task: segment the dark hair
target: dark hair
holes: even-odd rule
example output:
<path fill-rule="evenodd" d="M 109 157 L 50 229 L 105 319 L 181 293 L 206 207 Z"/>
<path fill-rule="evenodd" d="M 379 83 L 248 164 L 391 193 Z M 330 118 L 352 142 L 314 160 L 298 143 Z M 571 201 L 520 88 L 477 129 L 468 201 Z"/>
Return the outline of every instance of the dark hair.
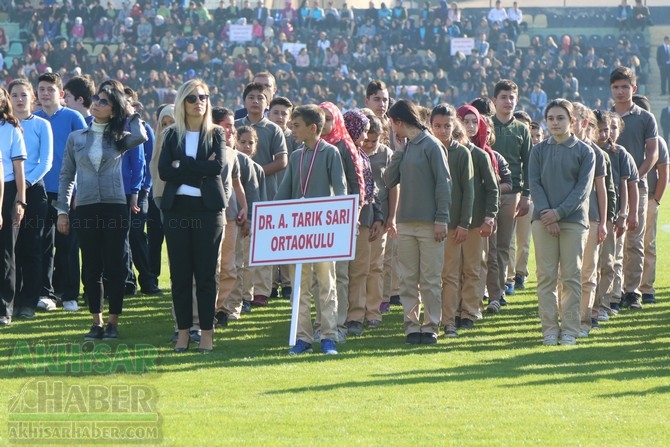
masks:
<path fill-rule="evenodd" d="M 240 126 L 240 127 L 236 129 L 236 136 L 238 140 L 244 133 L 251 133 L 258 142 L 258 138 L 256 130 L 251 126 L 245 126 L 247 125 L 243 126 Z"/>
<path fill-rule="evenodd" d="M 379 91 L 387 89 L 386 85 L 383 81 L 379 80 L 372 80 L 368 85 L 366 89 L 366 98 L 369 98 L 379 92 Z"/>
<path fill-rule="evenodd" d="M 13 113 L 12 105 L 9 99 L 9 95 L 8 91 L 4 88 L 0 86 L 0 122 L 5 123 L 9 123 L 15 127 L 20 127 L 19 123 L 19 119 L 14 116 Z"/>
<path fill-rule="evenodd" d="M 576 118 L 576 114 L 574 108 L 573 103 L 563 98 L 553 99 L 545 108 L 544 117 L 546 121 L 548 111 L 552 108 L 557 107 L 564 109 L 567 112 L 568 116 L 571 120 Z"/>
<path fill-rule="evenodd" d="M 58 89 L 62 91 L 63 87 L 61 76 L 57 73 L 42 73 L 38 78 L 38 83 L 41 82 L 46 82 L 51 84 L 55 84 Z"/>
<path fill-rule="evenodd" d="M 32 85 L 27 79 L 23 78 L 17 78 L 12 81 L 8 84 L 7 89 L 7 90 L 10 95 L 12 90 L 16 85 L 21 85 L 25 87 L 32 93 L 34 99 L 36 96 L 34 89 Z"/>
<path fill-rule="evenodd" d="M 482 116 L 491 116 L 495 115 L 495 106 L 493 102 L 490 98 L 486 96 L 482 96 L 475 99 L 470 102 L 471 106 L 475 107 Z"/>
<path fill-rule="evenodd" d="M 514 118 L 518 120 L 523 122 L 529 126 L 532 121 L 532 119 L 528 113 L 522 110 L 518 110 L 513 113 Z"/>
<path fill-rule="evenodd" d="M 637 79 L 635 74 L 631 69 L 627 67 L 619 66 L 612 71 L 610 75 L 610 85 L 617 81 L 624 80 L 630 82 L 631 85 L 634 86 L 637 84 Z"/>
<path fill-rule="evenodd" d="M 265 97 L 267 101 L 272 96 L 268 90 L 267 90 L 263 84 L 251 82 L 245 86 L 243 93 L 243 100 L 246 100 L 246 98 L 251 91 L 258 91 L 262 93 Z"/>
<path fill-rule="evenodd" d="M 391 119 L 403 122 L 407 124 L 418 128 L 425 131 L 428 128 L 422 123 L 420 111 L 413 102 L 403 99 L 399 99 L 388 111 L 388 115 Z"/>
<path fill-rule="evenodd" d="M 430 123 L 432 127 L 434 118 L 437 116 L 446 116 L 452 118 L 452 130 L 451 135 L 452 139 L 464 145 L 467 145 L 469 141 L 465 128 L 462 122 L 459 118 L 456 110 L 452 105 L 445 103 L 440 103 L 431 110 L 430 117 Z"/>
<path fill-rule="evenodd" d="M 273 106 L 278 105 L 284 106 L 291 110 L 293 109 L 294 105 L 288 98 L 281 96 L 277 96 L 271 100 L 269 104 L 268 109 L 271 109 Z"/>
<path fill-rule="evenodd" d="M 530 125 L 529 126 L 531 130 L 542 130 L 541 124 L 535 121 L 531 121 Z"/>
<path fill-rule="evenodd" d="M 123 91 L 129 100 L 136 101 L 138 98 L 138 96 L 136 92 L 130 87 L 125 86 L 123 89 Z"/>
<path fill-rule="evenodd" d="M 310 126 L 314 124 L 317 126 L 317 134 L 320 134 L 322 130 L 325 123 L 325 114 L 323 110 L 318 106 L 314 104 L 309 104 L 296 107 L 293 111 L 291 115 L 291 119 L 294 119 L 298 117 L 302 118 L 306 125 Z"/>
<path fill-rule="evenodd" d="M 212 119 L 215 124 L 217 124 L 221 122 L 226 118 L 229 116 L 234 116 L 234 112 L 231 110 L 227 108 L 223 107 L 215 107 L 213 108 L 212 109 Z"/>
<path fill-rule="evenodd" d="M 120 92 L 124 92 L 124 88 L 123 84 L 119 81 L 115 79 L 110 78 L 102 82 L 98 88 L 98 92 L 101 92 L 103 88 L 108 86 L 115 89 L 119 90 Z"/>
<path fill-rule="evenodd" d="M 126 124 L 126 119 L 128 116 L 126 110 L 128 109 L 126 96 L 123 91 L 121 91 L 108 85 L 101 88 L 97 93 L 105 93 L 107 96 L 112 108 L 112 115 L 105 129 L 104 136 L 114 142 L 118 141 L 123 137 Z"/>
<path fill-rule="evenodd" d="M 369 127 L 368 133 L 374 133 L 379 135 L 383 134 L 383 126 L 381 121 L 376 115 L 372 114 L 365 114 L 366 116 L 369 120 L 370 128 Z"/>
<path fill-rule="evenodd" d="M 68 81 L 63 88 L 63 90 L 68 90 L 75 99 L 79 98 L 83 98 L 83 106 L 88 109 L 91 105 L 91 98 L 95 93 L 95 86 L 94 81 L 87 76 L 75 76 Z"/>
<path fill-rule="evenodd" d="M 495 84 L 493 97 L 496 98 L 501 91 L 512 91 L 513 93 L 518 94 L 518 87 L 516 83 L 511 80 L 506 79 L 502 79 Z"/>
<path fill-rule="evenodd" d="M 632 101 L 639 107 L 648 112 L 651 112 L 651 104 L 649 100 L 646 96 L 642 95 L 634 94 L 632 98 Z"/>

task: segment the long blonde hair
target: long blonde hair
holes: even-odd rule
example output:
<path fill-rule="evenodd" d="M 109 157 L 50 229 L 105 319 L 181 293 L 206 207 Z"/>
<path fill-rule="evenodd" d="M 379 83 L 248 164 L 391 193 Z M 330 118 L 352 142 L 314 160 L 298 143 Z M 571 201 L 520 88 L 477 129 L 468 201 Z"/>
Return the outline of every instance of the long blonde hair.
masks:
<path fill-rule="evenodd" d="M 184 103 L 187 96 L 191 94 L 197 87 L 201 87 L 208 96 L 209 94 L 209 89 L 206 83 L 200 79 L 192 79 L 181 85 L 176 94 L 174 113 L 175 124 L 171 127 L 176 131 L 178 138 L 178 144 L 183 144 L 185 135 L 187 130 L 186 125 L 186 116 Z M 205 136 L 204 142 L 207 150 L 211 149 L 213 131 L 215 126 L 212 120 L 211 113 L 211 104 L 209 98 L 206 103 L 206 108 L 200 128 L 200 134 Z"/>

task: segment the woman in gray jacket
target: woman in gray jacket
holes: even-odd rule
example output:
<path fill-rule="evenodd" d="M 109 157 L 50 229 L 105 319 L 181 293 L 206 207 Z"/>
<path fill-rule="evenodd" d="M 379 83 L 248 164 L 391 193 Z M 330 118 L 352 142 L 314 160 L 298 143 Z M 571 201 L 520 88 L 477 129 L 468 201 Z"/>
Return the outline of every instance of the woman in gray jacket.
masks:
<path fill-rule="evenodd" d="M 123 91 L 107 86 L 92 98 L 91 114 L 95 117 L 89 127 L 69 134 L 60 177 L 58 205 L 59 214 L 57 224 L 58 231 L 67 235 L 71 226 L 77 229 L 81 248 L 84 286 L 87 291 L 89 310 L 93 317 L 93 327 L 83 338 L 90 340 L 118 338 L 118 318 L 122 311 L 126 270 L 123 260 L 124 241 L 128 230 L 129 216 L 122 176 L 122 157 L 124 152 L 145 142 L 147 138 L 144 124 L 128 103 Z M 68 216 L 76 176 L 77 190 L 76 200 L 77 218 L 70 224 Z M 107 325 L 103 330 L 102 296 L 109 297 L 109 316 Z M 108 290 L 103 292 L 103 271 Z"/>

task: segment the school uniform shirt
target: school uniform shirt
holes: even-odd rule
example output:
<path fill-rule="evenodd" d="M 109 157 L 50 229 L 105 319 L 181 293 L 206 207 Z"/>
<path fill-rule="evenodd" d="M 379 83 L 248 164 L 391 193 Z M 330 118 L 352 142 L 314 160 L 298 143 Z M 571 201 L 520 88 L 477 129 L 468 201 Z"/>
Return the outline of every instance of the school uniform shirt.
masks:
<path fill-rule="evenodd" d="M 384 174 L 384 179 L 389 189 L 401 183 L 397 215 L 397 223 L 416 222 L 427 222 L 447 225 L 450 220 L 449 212 L 451 204 L 451 179 L 446 155 L 440 142 L 427 131 L 423 130 L 403 147 L 395 151 L 390 164 Z"/>
<path fill-rule="evenodd" d="M 466 147 L 453 140 L 447 148 L 447 157 L 450 176 L 451 174 L 451 195 L 450 218 L 449 229 L 454 229 L 458 227 L 469 229 L 472 221 L 472 214 L 474 199 L 474 171 L 471 153 Z"/>
<path fill-rule="evenodd" d="M 257 202 L 261 200 L 261 193 L 258 179 L 256 174 L 256 170 L 253 167 L 253 160 L 245 154 L 236 150 L 235 151 L 238 162 L 240 171 L 240 180 L 245 193 L 247 203 L 248 213 L 247 218 L 251 221 L 252 215 L 253 203 Z"/>
<path fill-rule="evenodd" d="M 13 161 L 18 160 L 26 160 L 27 156 L 26 148 L 20 127 L 16 127 L 7 122 L 0 123 L 0 140 L 2 143 L 0 146 L 0 151 L 2 154 L 2 161 L 4 173 L 4 183 L 13 182 L 15 178 L 13 165 Z M 12 224 L 7 222 L 4 224 Z"/>
<path fill-rule="evenodd" d="M 47 121 L 34 115 L 30 115 L 29 117 L 21 121 L 21 126 L 23 130 L 23 137 L 26 149 L 31 148 L 27 153 L 27 158 L 24 163 L 25 178 L 28 185 L 31 186 L 41 180 L 51 168 L 53 159 L 53 135 L 51 127 Z"/>
<path fill-rule="evenodd" d="M 495 115 L 493 118 L 496 141 L 492 148 L 503 156 L 507 162 L 512 175 L 512 193 L 517 193 L 521 192 L 523 196 L 529 196 L 528 179 L 528 159 L 532 144 L 529 128 L 521 122 L 513 118 L 506 123 L 502 123 Z"/>
<path fill-rule="evenodd" d="M 529 177 L 531 197 L 535 205 L 532 217 L 533 221 L 540 219 L 541 212 L 548 209 L 555 209 L 558 214 L 560 222 L 580 223 L 585 229 L 589 227 L 588 207 L 589 203 L 589 195 L 593 185 L 595 162 L 595 155 L 590 147 L 572 135 L 564 143 L 559 143 L 551 137 L 533 146 L 529 159 Z"/>
<path fill-rule="evenodd" d="M 662 165 L 666 165 L 669 163 L 668 148 L 666 142 L 663 138 L 659 137 L 658 139 L 659 155 L 657 162 L 647 175 L 648 189 L 650 199 L 655 192 L 656 187 L 658 182 L 658 173 L 657 166 Z"/>
<path fill-rule="evenodd" d="M 283 180 L 273 200 L 280 200 L 345 195 L 347 187 L 341 160 L 338 149 L 323 140 L 319 140 L 315 149 L 307 148 L 303 143 L 291 156 Z M 308 182 L 306 182 L 310 166 L 315 156 L 311 174 Z M 302 190 L 306 183 L 304 197 Z"/>
<path fill-rule="evenodd" d="M 472 211 L 472 218 L 470 228 L 478 228 L 483 224 L 485 217 L 496 218 L 498 210 L 499 190 L 489 155 L 482 149 L 470 142 L 468 146 L 471 153 L 473 168 L 473 173 L 474 199 Z"/>
<path fill-rule="evenodd" d="M 242 126 L 250 126 L 254 128 L 257 134 L 258 139 L 257 150 L 252 159 L 262 166 L 264 166 L 274 161 L 275 157 L 280 154 L 288 152 L 284 133 L 279 126 L 264 117 L 260 121 L 253 123 L 246 117 L 235 120 L 235 127 L 238 128 Z M 279 183 L 277 173 L 266 176 L 267 197 L 274 197 Z"/>
<path fill-rule="evenodd" d="M 372 172 L 376 187 L 378 188 L 378 198 L 380 202 L 383 222 L 386 222 L 389 212 L 389 208 L 388 197 L 389 191 L 383 179 L 383 175 L 392 158 L 393 152 L 388 146 L 380 143 L 374 151 L 369 154 L 369 158 Z"/>
<path fill-rule="evenodd" d="M 646 157 L 645 146 L 647 140 L 658 137 L 658 131 L 656 121 L 653 115 L 634 104 L 631 109 L 621 116 L 624 122 L 624 126 L 618 139 L 617 143 L 623 146 L 632 156 L 635 162 L 638 169 Z M 637 185 L 641 188 L 646 188 L 646 177 L 642 177 Z M 614 108 L 610 109 L 615 112 Z"/>
<path fill-rule="evenodd" d="M 589 204 L 589 222 L 599 222 L 600 220 L 599 205 L 595 185 L 595 179 L 601 177 L 605 177 L 606 173 L 605 159 L 605 155 L 602 150 L 587 142 L 585 143 L 592 149 L 595 158 L 594 167 L 594 183 L 591 188 Z"/>
<path fill-rule="evenodd" d="M 221 177 L 223 185 L 225 202 L 224 225 L 229 221 L 235 222 L 239 211 L 239 207 L 237 202 L 237 198 L 232 183 L 234 179 L 239 179 L 240 175 L 239 161 L 238 160 L 235 152 L 229 148 L 226 151 L 226 162 Z"/>
<path fill-rule="evenodd" d="M 629 161 L 630 153 L 629 155 L 623 146 L 613 144 L 609 144 L 604 150 L 610 157 L 612 173 L 612 179 L 614 184 L 616 201 L 615 202 L 615 212 L 618 213 L 620 209 L 620 183 L 622 178 L 631 181 L 631 164 L 635 165 L 633 160 Z M 637 170 L 636 172 L 634 181 L 637 181 Z"/>

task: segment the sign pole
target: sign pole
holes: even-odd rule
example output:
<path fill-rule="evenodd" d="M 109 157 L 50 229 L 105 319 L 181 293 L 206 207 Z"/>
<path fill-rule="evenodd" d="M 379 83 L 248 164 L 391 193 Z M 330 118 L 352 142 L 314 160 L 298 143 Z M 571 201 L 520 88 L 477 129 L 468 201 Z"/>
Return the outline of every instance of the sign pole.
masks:
<path fill-rule="evenodd" d="M 293 280 L 292 299 L 292 311 L 289 340 L 289 346 L 292 347 L 296 345 L 298 319 L 301 288 L 302 263 L 295 264 L 295 271 Z"/>

